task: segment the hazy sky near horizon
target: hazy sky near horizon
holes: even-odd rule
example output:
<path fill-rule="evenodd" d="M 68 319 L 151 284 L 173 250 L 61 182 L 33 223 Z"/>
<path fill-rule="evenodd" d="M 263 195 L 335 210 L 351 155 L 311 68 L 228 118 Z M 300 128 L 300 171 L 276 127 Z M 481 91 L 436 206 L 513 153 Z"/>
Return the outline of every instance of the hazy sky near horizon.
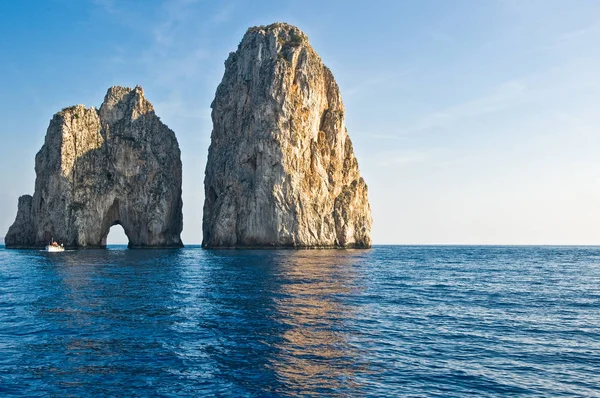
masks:
<path fill-rule="evenodd" d="M 64 107 L 79 103 L 99 107 L 108 87 L 141 85 L 162 120 L 177 133 L 183 159 L 184 244 L 201 243 L 204 168 L 211 134 L 210 105 L 224 70 L 224 60 L 237 46 L 248 27 L 282 21 L 299 26 L 337 79 L 346 108 L 346 122 L 363 176 L 367 182 L 374 221 L 372 233 L 374 244 L 600 244 L 600 1 L 590 0 L 560 1 L 551 0 L 287 1 L 101 0 L 4 1 L 0 5 L 0 55 L 0 139 L 0 236 L 4 235 L 16 215 L 17 197 L 34 191 L 34 160 L 52 115 Z M 125 236 L 112 228 L 108 241 L 117 242 Z"/>

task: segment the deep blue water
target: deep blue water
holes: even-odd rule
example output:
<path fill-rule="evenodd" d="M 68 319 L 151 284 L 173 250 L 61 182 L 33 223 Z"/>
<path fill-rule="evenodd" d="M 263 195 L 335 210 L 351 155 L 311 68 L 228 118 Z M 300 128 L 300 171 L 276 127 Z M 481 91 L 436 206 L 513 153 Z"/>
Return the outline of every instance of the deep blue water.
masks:
<path fill-rule="evenodd" d="M 97 250 L 56 253 L 0 250 L 0 396 L 182 396 L 191 395 L 256 396 L 600 396 L 600 247 L 430 247 L 382 246 L 366 251 L 205 251 L 197 247 L 162 251 Z"/>

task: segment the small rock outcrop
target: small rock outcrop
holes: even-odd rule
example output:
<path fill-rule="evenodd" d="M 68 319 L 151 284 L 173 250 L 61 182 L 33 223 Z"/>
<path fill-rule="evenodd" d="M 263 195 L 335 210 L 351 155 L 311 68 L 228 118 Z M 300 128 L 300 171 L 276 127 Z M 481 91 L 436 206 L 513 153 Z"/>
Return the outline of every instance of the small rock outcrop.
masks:
<path fill-rule="evenodd" d="M 203 221 L 203 248 L 233 247 L 342 247 L 368 248 L 371 244 L 370 230 L 372 221 L 366 183 L 360 175 L 352 144 L 344 124 L 344 108 L 339 90 L 332 74 L 309 44 L 306 35 L 296 27 L 281 23 L 249 28 L 236 52 L 230 54 L 225 64 L 225 72 L 212 105 L 213 128 L 205 175 L 205 197 Z"/>
<path fill-rule="evenodd" d="M 44 144 L 35 159 L 36 182 L 33 196 L 26 195 L 19 198 L 17 217 L 5 237 L 6 248 L 29 248 L 44 247 L 52 238 L 70 248 L 93 248 L 106 246 L 106 238 L 111 226 L 121 224 L 132 248 L 183 247 L 180 236 L 183 227 L 182 214 L 182 166 L 179 147 L 174 133 L 156 116 L 152 104 L 145 99 L 142 88 L 111 87 L 108 91 L 99 110 L 79 105 L 63 109 L 53 117 L 47 131 Z"/>

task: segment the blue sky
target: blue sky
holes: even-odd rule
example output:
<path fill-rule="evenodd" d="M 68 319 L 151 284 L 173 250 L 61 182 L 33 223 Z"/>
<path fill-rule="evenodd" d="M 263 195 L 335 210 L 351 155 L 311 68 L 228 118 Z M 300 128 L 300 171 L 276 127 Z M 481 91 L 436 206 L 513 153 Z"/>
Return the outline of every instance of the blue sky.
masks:
<path fill-rule="evenodd" d="M 211 129 L 210 105 L 224 69 L 223 63 L 229 52 L 234 50 L 248 27 L 282 21 L 301 27 L 338 81 L 346 107 L 347 125 L 369 192 L 374 219 L 373 236 L 375 244 L 600 244 L 600 2 L 594 0 L 384 1 L 238 1 L 146 0 L 142 1 L 80 0 L 34 0 L 0 2 L 0 54 L 0 111 L 2 144 L 0 148 L 0 237 L 14 220 L 18 195 L 34 192 L 34 156 L 42 144 L 51 115 L 68 105 L 99 106 L 109 85 L 142 86 L 158 115 L 178 134 L 184 168 L 184 243 L 200 243 L 203 196 L 203 176 Z M 123 240 L 121 231 L 110 232 L 109 241 Z"/>

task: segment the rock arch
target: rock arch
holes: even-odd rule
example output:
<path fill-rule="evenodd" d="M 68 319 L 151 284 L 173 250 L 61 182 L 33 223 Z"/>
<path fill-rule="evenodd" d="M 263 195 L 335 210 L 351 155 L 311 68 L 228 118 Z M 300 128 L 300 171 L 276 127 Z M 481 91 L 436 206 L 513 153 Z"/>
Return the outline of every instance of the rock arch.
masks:
<path fill-rule="evenodd" d="M 107 238 L 111 228 L 116 225 L 120 225 L 123 229 L 128 239 L 129 246 L 131 243 L 131 237 L 133 230 L 133 226 L 126 222 L 124 224 L 121 220 L 120 208 L 119 204 L 119 200 L 116 198 L 113 203 L 109 208 L 102 220 L 100 236 L 102 237 L 99 246 L 106 247 L 107 242 Z M 123 218 L 126 220 L 128 218 Z"/>
<path fill-rule="evenodd" d="M 20 197 L 16 221 L 10 228 L 5 238 L 6 248 L 43 247 L 49 234 L 69 247 L 78 248 L 105 247 L 107 235 L 112 225 L 119 224 L 124 228 L 131 248 L 172 247 L 183 247 L 180 237 L 183 225 L 181 192 L 182 170 L 179 147 L 175 135 L 155 114 L 151 103 L 145 99 L 142 88 L 111 87 L 108 91 L 100 109 L 87 108 L 82 105 L 65 108 L 54 116 L 47 131 L 44 145 L 36 156 L 36 178 L 34 195 Z"/>

